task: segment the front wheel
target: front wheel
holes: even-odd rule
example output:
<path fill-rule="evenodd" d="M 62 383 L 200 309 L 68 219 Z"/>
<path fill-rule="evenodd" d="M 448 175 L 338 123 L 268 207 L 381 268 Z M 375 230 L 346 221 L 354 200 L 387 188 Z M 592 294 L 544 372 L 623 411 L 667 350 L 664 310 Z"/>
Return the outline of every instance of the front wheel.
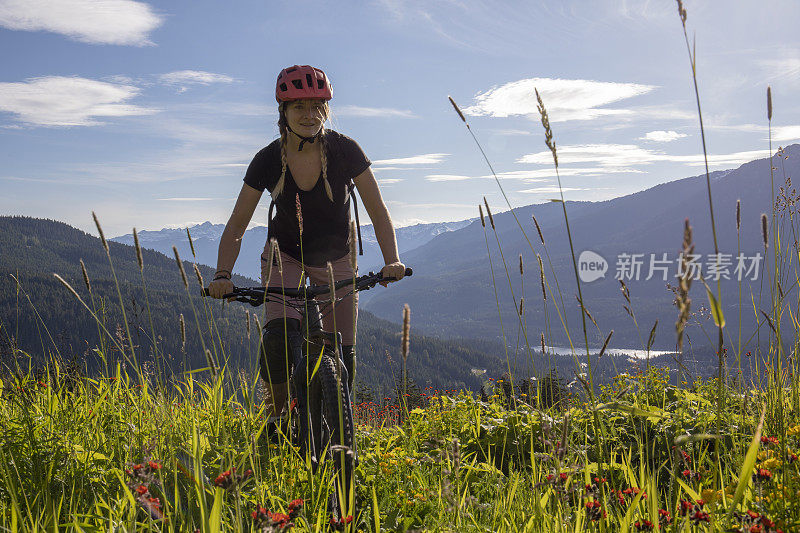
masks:
<path fill-rule="evenodd" d="M 349 515 L 355 516 L 354 502 L 355 495 L 353 482 L 354 467 L 357 463 L 357 457 L 351 404 L 345 367 L 333 351 L 326 351 L 318 371 L 323 421 L 322 425 L 328 441 L 326 460 L 331 461 L 336 473 L 336 497 L 339 515 L 343 518 Z M 339 371 L 337 374 L 337 360 L 339 364 Z"/>

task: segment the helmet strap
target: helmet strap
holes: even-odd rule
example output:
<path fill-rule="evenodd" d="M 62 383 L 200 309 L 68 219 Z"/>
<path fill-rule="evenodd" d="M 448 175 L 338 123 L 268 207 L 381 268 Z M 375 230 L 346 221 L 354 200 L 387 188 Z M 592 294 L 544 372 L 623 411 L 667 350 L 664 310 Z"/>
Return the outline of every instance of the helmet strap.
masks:
<path fill-rule="evenodd" d="M 286 125 L 287 130 L 299 138 L 300 140 L 298 151 L 302 151 L 303 147 L 306 142 L 313 144 L 318 137 L 320 136 L 320 132 L 311 137 L 307 137 L 300 135 L 293 130 L 291 128 L 287 123 Z"/>

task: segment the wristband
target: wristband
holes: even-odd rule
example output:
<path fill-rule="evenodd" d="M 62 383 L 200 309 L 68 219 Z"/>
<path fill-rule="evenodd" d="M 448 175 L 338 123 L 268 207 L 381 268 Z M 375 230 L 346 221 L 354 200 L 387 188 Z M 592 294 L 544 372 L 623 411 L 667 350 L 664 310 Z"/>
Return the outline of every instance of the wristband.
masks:
<path fill-rule="evenodd" d="M 225 269 L 218 269 L 215 273 L 215 275 L 220 273 L 222 272 L 227 272 L 230 277 L 231 273 L 229 270 Z"/>
<path fill-rule="evenodd" d="M 228 276 L 222 275 L 218 275 L 213 278 L 213 281 L 216 281 L 220 279 L 224 279 L 228 280 L 232 279 Z"/>

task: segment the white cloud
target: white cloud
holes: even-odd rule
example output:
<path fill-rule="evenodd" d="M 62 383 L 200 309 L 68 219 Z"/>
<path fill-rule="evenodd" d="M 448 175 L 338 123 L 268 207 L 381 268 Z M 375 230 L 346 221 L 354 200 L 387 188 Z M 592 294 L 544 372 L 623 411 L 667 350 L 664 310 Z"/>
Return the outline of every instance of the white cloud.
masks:
<path fill-rule="evenodd" d="M 383 108 L 365 107 L 353 105 L 337 106 L 334 110 L 335 114 L 339 116 L 363 117 L 376 118 L 416 118 L 416 116 L 412 111 L 389 108 Z"/>
<path fill-rule="evenodd" d="M 176 85 L 180 86 L 191 85 L 208 85 L 214 83 L 231 83 L 236 80 L 232 77 L 222 74 L 213 73 L 204 71 L 190 70 L 181 70 L 160 75 L 158 80 L 167 85 Z"/>
<path fill-rule="evenodd" d="M 547 179 L 556 177 L 555 169 L 550 168 L 543 169 L 535 169 L 498 172 L 497 177 L 502 180 L 520 180 L 526 183 L 533 183 L 545 181 Z M 559 173 L 562 177 L 567 176 L 583 176 L 590 177 L 605 174 L 634 173 L 642 173 L 642 171 L 630 168 L 604 167 L 559 167 Z M 425 176 L 426 181 L 437 182 L 495 179 L 493 175 L 470 176 L 462 175 L 440 174 L 434 174 Z"/>
<path fill-rule="evenodd" d="M 424 176 L 427 181 L 435 182 L 456 181 L 462 181 L 466 180 L 477 179 L 475 177 L 462 175 L 436 174 Z"/>
<path fill-rule="evenodd" d="M 542 78 L 533 78 L 507 83 L 478 94 L 475 98 L 475 104 L 463 110 L 466 114 L 476 116 L 507 117 L 517 115 L 532 115 L 538 117 L 537 102 L 534 89 L 538 89 L 548 113 L 551 122 L 562 122 L 570 120 L 588 120 L 610 115 L 619 115 L 630 114 L 631 110 L 606 108 L 600 107 L 622 100 L 648 93 L 656 86 L 627 83 L 601 82 L 589 80 L 577 80 Z"/>
<path fill-rule="evenodd" d="M 568 145 L 558 147 L 559 164 L 593 163 L 603 168 L 611 168 L 620 169 L 659 162 L 670 162 L 683 163 L 689 166 L 704 166 L 704 154 L 688 155 L 671 155 L 633 145 L 599 144 L 591 145 Z M 710 154 L 708 158 L 709 166 L 716 167 L 742 164 L 767 155 L 763 150 L 756 150 L 722 154 Z M 517 162 L 521 163 L 546 164 L 552 164 L 552 155 L 549 150 L 523 156 Z"/>
<path fill-rule="evenodd" d="M 794 50 L 789 53 L 794 53 L 794 57 L 783 57 L 762 59 L 757 62 L 761 68 L 765 71 L 767 76 L 773 80 L 791 80 L 800 79 L 800 52 Z"/>
<path fill-rule="evenodd" d="M 131 45 L 142 46 L 151 44 L 147 35 L 163 23 L 163 17 L 156 14 L 147 3 L 129 0 L 0 0 L 0 26 L 13 30 L 36 31 L 47 31 L 62 34 L 79 41 L 95 44 Z"/>
<path fill-rule="evenodd" d="M 445 153 L 432 153 L 428 154 L 424 154 L 415 156 L 399 158 L 372 161 L 376 165 L 411 165 L 434 164 L 441 163 L 445 157 L 450 154 Z"/>
<path fill-rule="evenodd" d="M 744 124 L 735 124 L 727 125 L 723 124 L 709 125 L 709 129 L 750 133 L 761 133 L 764 135 L 763 140 L 768 140 L 769 127 L 765 125 L 748 123 Z M 772 127 L 772 140 L 778 142 L 787 141 L 800 140 L 800 125 L 790 125 L 786 126 L 780 126 Z"/>
<path fill-rule="evenodd" d="M 800 139 L 800 125 L 794 125 L 792 126 L 785 126 L 777 127 L 773 128 L 772 135 L 772 139 L 777 142 L 784 141 L 796 140 Z"/>
<path fill-rule="evenodd" d="M 658 142 L 669 142 L 688 136 L 685 134 L 679 133 L 675 131 L 656 130 L 646 133 L 644 137 L 640 138 L 640 140 L 644 140 Z"/>
<path fill-rule="evenodd" d="M 378 179 L 377 181 L 382 185 L 388 185 L 395 184 L 406 180 L 399 178 L 384 178 L 382 179 Z"/>
<path fill-rule="evenodd" d="M 48 126 L 83 126 L 100 124 L 95 117 L 117 117 L 154 114 L 157 110 L 125 103 L 139 94 L 140 90 L 136 86 L 115 84 L 85 78 L 52 76 L 28 79 L 24 82 L 0 83 L 0 111 L 15 114 L 20 121 L 30 124 Z"/>

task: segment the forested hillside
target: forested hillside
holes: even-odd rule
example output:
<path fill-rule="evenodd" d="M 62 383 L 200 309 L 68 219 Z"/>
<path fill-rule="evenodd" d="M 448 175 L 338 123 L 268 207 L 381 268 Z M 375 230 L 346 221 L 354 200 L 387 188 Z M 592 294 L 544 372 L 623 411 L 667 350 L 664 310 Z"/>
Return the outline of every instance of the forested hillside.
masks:
<path fill-rule="evenodd" d="M 0 217 L 0 336 L 6 349 L 14 344 L 38 361 L 55 354 L 65 360 L 73 360 L 88 372 L 99 371 L 103 363 L 96 348 L 102 348 L 108 362 L 122 360 L 118 345 L 126 345 L 126 334 L 115 283 L 104 248 L 98 238 L 59 222 L 25 217 Z M 144 269 L 140 272 L 134 247 L 109 241 L 110 250 L 137 358 L 140 364 L 154 363 L 156 352 L 162 356 L 166 366 L 174 372 L 200 369 L 208 366 L 203 347 L 209 348 L 215 361 L 246 369 L 255 369 L 258 341 L 255 319 L 251 319 L 248 336 L 248 313 L 255 309 L 243 304 L 229 304 L 202 298 L 191 261 L 183 261 L 190 285 L 187 293 L 174 259 L 153 251 L 142 250 Z M 412 334 L 408 375 L 420 385 L 442 388 L 479 388 L 481 380 L 471 370 L 487 368 L 500 373 L 505 366 L 505 353 L 501 343 L 489 341 L 446 341 Z M 358 379 L 363 384 L 377 390 L 389 390 L 400 375 L 399 326 L 362 311 L 359 320 L 358 353 Z M 54 272 L 63 277 L 100 318 L 107 332 L 92 317 L 89 311 L 54 276 Z M 256 281 L 236 276 L 233 281 L 239 286 L 256 285 Z M 89 276 L 91 295 L 84 281 L 80 265 L 82 258 Z M 202 276 L 208 281 L 214 273 L 207 267 L 198 266 Z M 185 318 L 185 345 L 181 338 L 180 314 Z M 379 287 L 372 290 L 391 292 L 395 286 Z M 398 317 L 403 307 L 399 299 L 396 303 Z"/>

